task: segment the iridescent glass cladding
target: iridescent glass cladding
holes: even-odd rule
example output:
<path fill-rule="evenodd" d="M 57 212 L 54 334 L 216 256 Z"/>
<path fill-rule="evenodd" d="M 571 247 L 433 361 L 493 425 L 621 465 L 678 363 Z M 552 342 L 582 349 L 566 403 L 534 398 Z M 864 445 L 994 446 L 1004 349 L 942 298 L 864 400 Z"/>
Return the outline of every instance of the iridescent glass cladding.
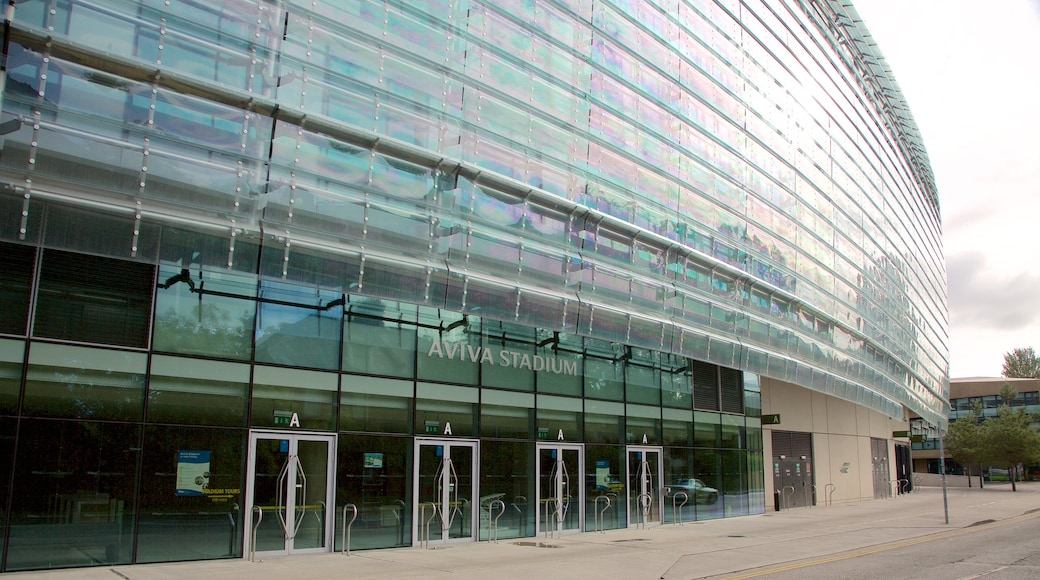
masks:
<path fill-rule="evenodd" d="M 904 404 L 923 414 L 941 416 L 947 362 L 945 296 L 940 224 L 927 158 L 900 96 L 883 68 L 849 69 L 844 63 L 864 60 L 847 52 L 866 31 L 856 25 L 853 8 L 828 1 L 814 11 L 784 0 L 752 0 L 735 9 L 679 3 L 667 10 L 649 4 L 534 7 L 473 0 L 446 5 L 335 4 L 236 0 L 233 9 L 127 1 L 112 9 L 76 0 L 53 7 L 40 1 L 20 2 L 14 10 L 3 115 L 14 124 L 4 137 L 0 173 L 16 188 L 40 180 L 69 184 L 69 199 L 123 208 L 112 229 L 131 258 L 152 252 L 156 221 L 200 221 L 226 233 L 236 259 L 264 233 L 273 260 L 282 253 L 289 281 L 297 248 L 326 246 L 365 264 L 328 287 L 331 297 L 355 283 L 356 294 L 472 313 L 491 320 L 582 334 L 702 359 L 793 382 L 897 416 Z M 40 236 L 37 199 L 30 198 L 13 234 L 21 242 Z M 187 355 L 167 334 L 156 333 L 156 343 Z M 294 363 L 334 371 L 326 357 Z M 445 369 L 429 368 L 423 378 L 435 381 Z"/>

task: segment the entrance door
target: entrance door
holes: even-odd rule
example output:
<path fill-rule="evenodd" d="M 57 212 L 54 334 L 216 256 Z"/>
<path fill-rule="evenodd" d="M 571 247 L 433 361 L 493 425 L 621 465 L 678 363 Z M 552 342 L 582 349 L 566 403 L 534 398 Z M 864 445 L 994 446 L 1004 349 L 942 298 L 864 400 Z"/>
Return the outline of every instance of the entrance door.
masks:
<path fill-rule="evenodd" d="M 538 483 L 538 515 L 536 516 L 538 533 L 553 533 L 567 531 L 580 531 L 585 518 L 583 513 L 585 505 L 584 492 L 584 449 L 582 445 L 574 444 L 556 444 L 538 443 L 537 469 L 539 474 Z"/>
<path fill-rule="evenodd" d="M 246 548 L 243 554 L 283 555 L 305 552 L 322 552 L 330 550 L 333 519 L 329 517 L 329 506 L 333 506 L 333 468 L 336 440 L 335 435 L 269 432 L 254 432 L 250 434 L 248 484 L 246 495 L 247 514 L 252 515 L 245 533 Z"/>
<path fill-rule="evenodd" d="M 431 542 L 472 541 L 476 538 L 477 517 L 482 509 L 477 503 L 476 469 L 479 462 L 477 441 L 429 439 L 416 439 L 416 463 L 414 472 L 413 545 Z"/>
<path fill-rule="evenodd" d="M 629 526 L 661 524 L 661 517 L 663 501 L 662 464 L 661 459 L 662 449 L 658 447 L 641 447 L 629 446 L 627 450 L 628 490 L 627 489 Z"/>

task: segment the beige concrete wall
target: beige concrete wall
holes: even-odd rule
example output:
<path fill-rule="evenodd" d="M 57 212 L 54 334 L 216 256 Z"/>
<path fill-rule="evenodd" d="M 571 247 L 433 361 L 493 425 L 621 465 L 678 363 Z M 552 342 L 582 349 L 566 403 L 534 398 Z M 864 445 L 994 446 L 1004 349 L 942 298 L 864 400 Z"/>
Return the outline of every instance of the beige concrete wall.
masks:
<path fill-rule="evenodd" d="M 806 432 L 812 433 L 814 463 L 813 467 L 818 503 L 825 503 L 829 483 L 835 487 L 831 497 L 834 502 L 870 500 L 874 498 L 871 446 L 871 437 L 888 440 L 889 480 L 894 477 L 895 445 L 892 435 L 893 431 L 910 429 L 907 421 L 896 421 L 856 404 L 780 381 L 762 378 L 763 414 L 781 414 L 781 424 L 764 426 L 767 499 L 772 498 L 774 492 L 773 483 L 771 430 Z"/>

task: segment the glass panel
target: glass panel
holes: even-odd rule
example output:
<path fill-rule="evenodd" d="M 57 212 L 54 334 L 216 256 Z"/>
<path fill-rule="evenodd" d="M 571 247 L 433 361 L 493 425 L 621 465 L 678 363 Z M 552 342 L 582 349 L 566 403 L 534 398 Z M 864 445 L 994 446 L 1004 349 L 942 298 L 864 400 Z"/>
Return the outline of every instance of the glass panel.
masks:
<path fill-rule="evenodd" d="M 661 374 L 658 369 L 646 366 L 627 364 L 626 369 L 626 400 L 630 403 L 639 403 L 658 406 L 661 402 Z"/>
<path fill-rule="evenodd" d="M 414 387 L 412 382 L 371 377 L 359 377 L 344 375 L 341 394 L 340 415 L 340 431 L 356 431 L 398 433 L 412 433 L 412 408 L 414 397 Z"/>
<path fill-rule="evenodd" d="M 244 360 L 250 359 L 255 313 L 256 277 L 200 268 L 193 273 L 186 267 L 164 265 L 160 267 L 158 288 L 156 292 L 156 314 L 153 346 L 156 350 L 184 354 Z M 207 293 L 203 293 L 203 277 Z"/>
<path fill-rule="evenodd" d="M 585 358 L 585 396 L 595 398 L 622 402 L 624 393 L 624 362 L 589 357 Z"/>
<path fill-rule="evenodd" d="M 41 343 L 31 345 L 23 410 L 26 415 L 135 421 L 141 420 L 143 412 L 146 360 L 145 354 Z"/>
<path fill-rule="evenodd" d="M 35 257 L 35 248 L 31 247 L 5 243 L 0 243 L 0 268 L 4 273 L 3 282 L 0 286 L 0 332 L 7 334 L 25 335 L 28 316 L 30 289 L 32 281 Z"/>
<path fill-rule="evenodd" d="M 480 429 L 482 437 L 506 438 L 531 439 L 535 408 L 534 394 L 484 390 L 482 396 Z"/>
<path fill-rule="evenodd" d="M 338 378 L 337 374 L 259 366 L 254 369 L 254 378 L 251 425 L 257 427 L 296 427 L 308 430 L 332 430 L 335 425 L 335 408 L 338 396 Z"/>
<path fill-rule="evenodd" d="M 342 550 L 343 505 L 352 503 L 357 507 L 358 513 L 350 540 L 350 549 L 380 548 L 410 545 L 411 531 L 411 502 L 409 469 L 413 444 L 411 438 L 341 435 L 339 441 L 339 457 L 337 465 L 336 551 Z M 353 510 L 347 509 L 347 520 L 353 517 Z M 363 527 L 363 533 L 356 533 Z"/>
<path fill-rule="evenodd" d="M 263 516 L 258 526 L 254 515 L 250 517 L 251 541 L 257 552 L 272 551 L 282 551 L 287 549 L 287 536 L 284 522 L 289 522 L 292 515 L 288 509 L 286 481 L 282 474 L 289 469 L 290 447 L 291 441 L 287 439 L 257 439 L 255 449 L 252 503 L 261 508 Z"/>
<path fill-rule="evenodd" d="M 588 492 L 586 496 L 586 530 L 623 528 L 627 526 L 627 495 L 625 491 L 625 449 L 621 447 L 596 445 L 589 445 L 585 447 L 586 459 L 586 479 Z"/>
<path fill-rule="evenodd" d="M 245 364 L 231 363 L 153 355 L 148 395 L 148 420 L 151 422 L 231 426 L 244 426 L 248 400 L 250 367 Z"/>
<path fill-rule="evenodd" d="M 24 419 L 20 423 L 12 483 L 7 571 L 130 563 L 134 521 L 134 488 L 140 432 L 140 426 L 123 424 Z"/>
<path fill-rule="evenodd" d="M 584 419 L 584 440 L 591 443 L 622 443 L 624 439 L 624 408 L 622 404 L 597 402 L 589 400 L 586 404 Z"/>
<path fill-rule="evenodd" d="M 325 523 L 329 515 L 327 512 L 329 460 L 329 441 L 300 439 L 298 443 L 298 461 L 296 465 L 294 487 L 289 490 L 295 490 L 293 518 L 297 527 L 292 540 L 294 549 L 306 549 L 325 548 L 326 542 Z"/>
<path fill-rule="evenodd" d="M 628 500 L 631 508 L 630 519 L 630 525 L 641 525 L 657 523 L 661 522 L 660 499 L 660 490 L 662 486 L 659 469 L 660 461 L 660 452 L 645 450 L 630 450 L 628 454 Z"/>
<path fill-rule="evenodd" d="M 199 429 L 188 427 L 146 426 L 140 496 L 141 512 L 137 540 L 137 562 L 141 563 L 237 557 L 242 556 L 243 498 L 240 487 L 243 478 L 241 469 L 246 442 L 245 430 Z M 181 475 L 197 473 L 196 485 L 185 486 Z"/>
<path fill-rule="evenodd" d="M 477 405 L 474 403 L 450 400 L 416 398 L 416 434 L 467 436 L 471 437 L 476 435 L 476 421 Z"/>
<path fill-rule="evenodd" d="M 415 377 L 416 332 L 414 307 L 409 311 L 402 310 L 396 303 L 354 296 L 349 296 L 348 311 L 344 328 L 343 371 L 402 377 Z"/>
<path fill-rule="evenodd" d="M 0 340 L 0 414 L 8 414 L 15 415 L 18 410 L 18 403 L 22 380 L 22 366 L 24 355 L 25 343 L 21 341 L 7 340 Z"/>
<path fill-rule="evenodd" d="M 426 504 L 425 511 L 419 510 L 420 517 L 431 517 L 430 504 L 436 505 L 437 515 L 429 524 L 429 538 L 430 542 L 472 537 L 473 515 L 473 487 L 474 448 L 467 445 L 420 444 L 418 474 L 419 479 L 418 498 L 420 505 Z"/>
<path fill-rule="evenodd" d="M 716 450 L 695 450 L 694 457 L 694 476 L 708 487 L 717 490 L 724 490 L 723 480 L 721 466 L 721 457 Z M 711 519 L 723 517 L 724 501 L 717 501 L 713 503 L 705 503 L 696 505 L 696 516 L 698 520 Z M 720 495 L 725 495 L 724 491 Z"/>
<path fill-rule="evenodd" d="M 154 269 L 149 265 L 47 249 L 43 256 L 33 331 L 35 336 L 91 343 L 98 343 L 137 347 L 146 347 L 148 340 L 148 325 Z"/>
<path fill-rule="evenodd" d="M 344 297 L 340 292 L 311 287 L 298 286 L 269 280 L 262 280 L 259 292 L 259 311 L 256 328 L 255 358 L 257 362 L 334 370 L 338 370 L 340 361 Z"/>
<path fill-rule="evenodd" d="M 481 540 L 487 540 L 489 519 L 497 522 L 497 537 L 501 539 L 532 536 L 535 528 L 534 520 L 537 503 L 531 500 L 535 497 L 533 456 L 531 443 L 492 441 L 481 441 L 480 497 L 479 502 L 481 512 L 478 527 Z M 496 500 L 503 502 L 497 505 Z"/>

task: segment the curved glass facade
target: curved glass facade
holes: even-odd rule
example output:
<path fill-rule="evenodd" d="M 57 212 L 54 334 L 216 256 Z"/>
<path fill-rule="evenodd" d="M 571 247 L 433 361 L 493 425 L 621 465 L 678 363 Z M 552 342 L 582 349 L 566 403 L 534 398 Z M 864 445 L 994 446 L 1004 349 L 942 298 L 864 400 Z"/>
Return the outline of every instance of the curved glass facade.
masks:
<path fill-rule="evenodd" d="M 284 518 L 330 503 L 360 506 L 370 547 L 420 544 L 425 505 L 461 506 L 477 537 L 498 503 L 517 519 L 502 535 L 598 527 L 599 496 L 615 494 L 612 527 L 672 519 L 675 497 L 643 499 L 663 481 L 698 481 L 713 492 L 690 493 L 691 519 L 764 511 L 759 376 L 780 379 L 901 419 L 906 409 L 942 424 L 948 402 L 946 280 L 937 195 L 920 137 L 887 68 L 852 8 L 838 2 L 750 1 L 283 1 L 29 0 L 10 6 L 0 140 L 0 231 L 6 273 L 0 322 L 0 459 L 34 475 L 0 482 L 7 507 L 5 570 L 91 563 L 39 554 L 41 525 L 79 522 L 84 509 L 108 527 L 76 549 L 103 563 L 238 556 L 257 538 L 262 552 L 329 548 L 323 542 L 278 545 L 248 526 L 250 507 L 278 506 Z M 301 476 L 337 492 L 289 501 L 257 482 Z M 190 503 L 191 524 L 205 533 L 162 540 L 179 508 L 173 496 Z M 581 464 L 582 494 L 564 492 L 561 457 Z M 462 471 L 457 483 L 423 478 L 437 461 Z M 59 477 L 65 472 L 92 474 L 93 495 Z M 80 466 L 55 451 L 79 441 Z M 346 512 L 312 518 L 341 527 Z M 284 435 L 293 428 L 339 436 Z M 205 493 L 180 479 L 206 478 Z M 278 470 L 280 456 L 303 458 Z M 432 539 L 457 539 L 451 526 Z M 50 504 L 30 490 L 47 488 Z"/>

